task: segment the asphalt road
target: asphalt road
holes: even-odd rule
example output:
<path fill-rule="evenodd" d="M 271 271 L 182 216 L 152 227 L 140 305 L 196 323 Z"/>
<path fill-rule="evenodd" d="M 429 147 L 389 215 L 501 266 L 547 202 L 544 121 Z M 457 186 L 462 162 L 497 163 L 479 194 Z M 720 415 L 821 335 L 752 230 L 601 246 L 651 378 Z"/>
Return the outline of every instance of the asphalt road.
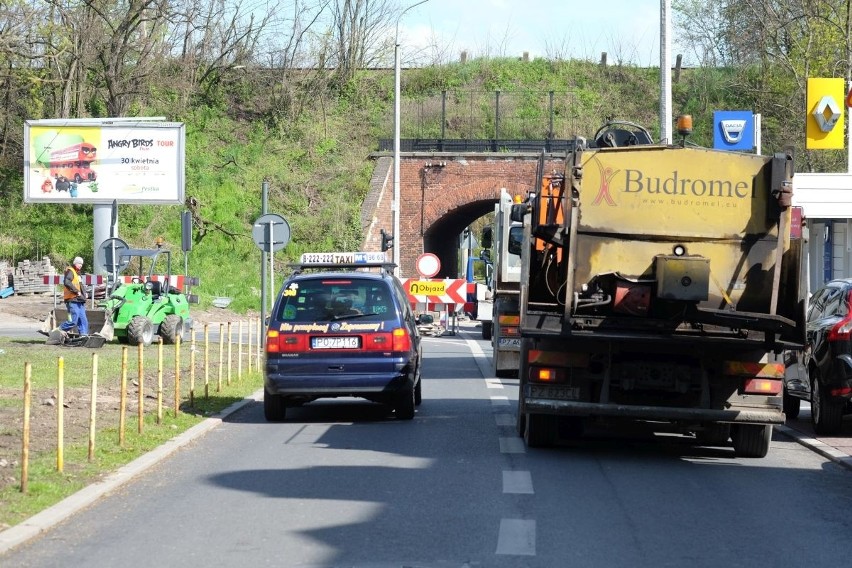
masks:
<path fill-rule="evenodd" d="M 1 566 L 198 566 L 278 566 L 370 568 L 411 567 L 730 566 L 848 565 L 847 537 L 852 527 L 852 472 L 778 433 L 765 459 L 734 459 L 732 448 L 698 448 L 682 437 L 630 432 L 598 432 L 575 444 L 547 450 L 526 450 L 514 430 L 517 380 L 489 378 L 480 371 L 487 367 L 488 345 L 464 332 L 457 336 L 425 339 L 424 400 L 412 422 L 397 422 L 378 405 L 352 400 L 317 402 L 293 412 L 285 424 L 266 424 L 260 402 L 252 401 L 205 435 L 38 538 L 0 556 Z"/>

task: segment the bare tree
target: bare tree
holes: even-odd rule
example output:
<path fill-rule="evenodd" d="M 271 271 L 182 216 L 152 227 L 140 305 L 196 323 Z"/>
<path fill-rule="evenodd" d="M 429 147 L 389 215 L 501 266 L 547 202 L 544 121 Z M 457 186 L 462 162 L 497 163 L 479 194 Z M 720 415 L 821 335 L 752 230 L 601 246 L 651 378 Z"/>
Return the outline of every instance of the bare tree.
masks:
<path fill-rule="evenodd" d="M 262 7 L 249 3 L 224 0 L 185 0 L 174 4 L 171 14 L 171 54 L 179 59 L 182 70 L 188 81 L 188 89 L 192 91 L 199 86 L 207 95 L 220 82 L 223 71 L 248 66 L 260 59 L 258 51 L 261 39 L 274 20 L 275 6 L 269 5 Z"/>
<path fill-rule="evenodd" d="M 400 8 L 389 0 L 336 0 L 330 4 L 331 16 L 331 43 L 334 47 L 329 61 L 336 69 L 338 79 L 341 84 L 351 81 L 358 69 L 372 66 L 382 56 L 382 47 L 387 45 L 388 30 L 395 24 Z"/>

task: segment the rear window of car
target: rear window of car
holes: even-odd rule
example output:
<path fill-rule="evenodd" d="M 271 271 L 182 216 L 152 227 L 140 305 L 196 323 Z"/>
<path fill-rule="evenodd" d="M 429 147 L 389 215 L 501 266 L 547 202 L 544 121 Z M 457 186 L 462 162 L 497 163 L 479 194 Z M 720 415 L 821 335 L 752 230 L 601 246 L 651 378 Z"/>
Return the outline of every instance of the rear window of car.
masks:
<path fill-rule="evenodd" d="M 324 322 L 345 319 L 357 319 L 367 321 L 389 321 L 398 319 L 392 298 L 392 291 L 387 281 L 353 277 L 351 278 L 323 278 L 294 280 L 285 286 L 276 316 L 277 321 L 298 323 L 303 322 Z"/>

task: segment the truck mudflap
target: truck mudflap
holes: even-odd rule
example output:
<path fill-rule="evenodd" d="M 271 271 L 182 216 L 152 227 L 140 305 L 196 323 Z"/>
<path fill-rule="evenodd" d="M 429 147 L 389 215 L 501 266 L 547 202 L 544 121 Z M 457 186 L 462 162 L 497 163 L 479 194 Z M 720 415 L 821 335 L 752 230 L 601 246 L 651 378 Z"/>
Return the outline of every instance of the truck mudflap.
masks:
<path fill-rule="evenodd" d="M 719 422 L 749 424 L 784 424 L 785 416 L 780 407 L 780 397 L 771 397 L 778 400 L 779 407 L 775 409 L 771 408 L 715 409 L 689 408 L 674 408 L 670 407 L 590 403 L 586 402 L 545 399 L 535 399 L 525 398 L 523 404 L 525 413 L 584 417 L 599 416 L 652 420 Z"/>

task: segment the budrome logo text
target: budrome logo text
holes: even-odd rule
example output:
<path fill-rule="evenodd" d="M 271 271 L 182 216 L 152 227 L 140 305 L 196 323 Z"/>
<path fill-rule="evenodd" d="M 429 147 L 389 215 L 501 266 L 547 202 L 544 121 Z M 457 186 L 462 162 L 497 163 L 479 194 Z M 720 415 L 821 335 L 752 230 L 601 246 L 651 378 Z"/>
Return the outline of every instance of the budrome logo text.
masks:
<path fill-rule="evenodd" d="M 624 175 L 624 186 L 621 191 L 625 193 L 641 193 L 676 196 L 700 197 L 704 198 L 741 199 L 749 198 L 751 193 L 751 184 L 746 181 L 734 181 L 722 179 L 701 179 L 681 178 L 676 170 L 668 177 L 656 177 L 645 175 L 641 170 L 627 169 Z"/>

